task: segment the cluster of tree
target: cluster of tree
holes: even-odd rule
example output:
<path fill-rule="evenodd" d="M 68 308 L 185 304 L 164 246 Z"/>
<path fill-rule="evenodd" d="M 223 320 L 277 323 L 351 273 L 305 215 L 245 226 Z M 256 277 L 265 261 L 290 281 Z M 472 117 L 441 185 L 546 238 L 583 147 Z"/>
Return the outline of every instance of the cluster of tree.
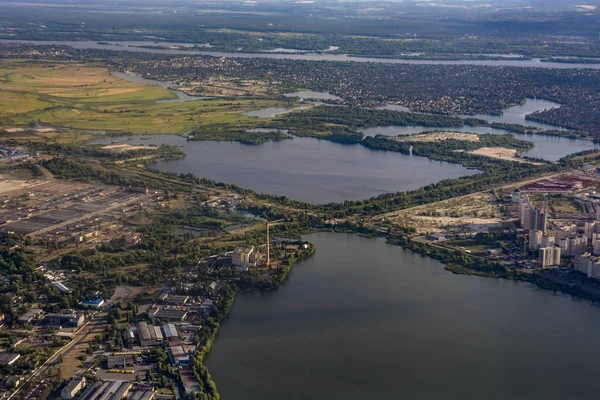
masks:
<path fill-rule="evenodd" d="M 30 151 L 41 152 L 53 155 L 81 157 L 86 158 L 95 158 L 115 160 L 119 160 L 135 158 L 145 156 L 153 156 L 170 159 L 184 156 L 184 154 L 178 147 L 164 145 L 154 148 L 139 149 L 123 152 L 118 152 L 105 149 L 100 146 L 84 146 L 72 144 L 63 144 L 55 142 L 38 141 L 36 142 L 28 142 L 27 146 Z"/>
<path fill-rule="evenodd" d="M 157 189 L 167 189 L 171 187 L 172 183 L 159 178 L 148 175 L 137 174 L 133 174 L 125 169 L 116 167 L 111 165 L 93 163 L 88 159 L 61 156 L 57 156 L 53 158 L 39 163 L 51 172 L 56 177 L 60 179 L 76 179 L 83 182 L 102 182 L 106 184 L 116 185 L 128 187 L 147 187 Z M 177 184 L 178 187 L 181 191 L 181 185 Z"/>
<path fill-rule="evenodd" d="M 464 65 L 441 65 L 365 63 L 347 63 L 327 61 L 253 59 L 226 59 L 217 65 L 208 57 L 184 57 L 166 60 L 157 55 L 153 61 L 123 62 L 122 66 L 141 73 L 172 78 L 190 77 L 201 79 L 215 75 L 220 75 L 238 79 L 256 79 L 286 87 L 300 87 L 329 92 L 340 96 L 347 102 L 358 104 L 369 104 L 394 101 L 408 107 L 414 111 L 443 114 L 499 114 L 507 107 L 522 103 L 527 98 L 542 98 L 562 103 L 561 107 L 537 113 L 529 118 L 533 120 L 566 127 L 598 136 L 600 129 L 593 121 L 600 119 L 600 94 L 592 88 L 600 86 L 600 71 L 589 69 L 559 69 Z"/>

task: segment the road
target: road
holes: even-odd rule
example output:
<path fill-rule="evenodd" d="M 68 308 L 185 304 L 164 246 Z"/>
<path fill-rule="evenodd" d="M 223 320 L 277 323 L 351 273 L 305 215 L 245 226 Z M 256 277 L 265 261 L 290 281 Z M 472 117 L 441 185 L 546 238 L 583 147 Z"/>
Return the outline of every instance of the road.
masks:
<path fill-rule="evenodd" d="M 104 327 L 105 321 L 108 314 L 105 312 L 100 312 L 93 316 L 87 323 L 82 326 L 71 341 L 61 348 L 59 349 L 40 366 L 33 371 L 27 379 L 18 387 L 14 391 L 7 399 L 8 400 L 13 398 L 31 381 L 37 377 L 44 375 L 52 366 L 55 361 L 61 356 L 65 356 L 71 349 L 82 341 L 95 328 L 99 326 Z"/>

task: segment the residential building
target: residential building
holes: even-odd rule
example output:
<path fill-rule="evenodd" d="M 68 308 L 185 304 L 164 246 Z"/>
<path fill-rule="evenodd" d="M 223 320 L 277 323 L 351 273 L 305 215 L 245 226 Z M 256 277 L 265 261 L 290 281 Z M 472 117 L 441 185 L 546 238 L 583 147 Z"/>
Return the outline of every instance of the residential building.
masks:
<path fill-rule="evenodd" d="M 574 257 L 574 269 L 579 271 L 585 274 L 589 278 L 600 279 L 600 261 L 597 257 L 593 257 L 588 253 L 580 255 Z"/>
<path fill-rule="evenodd" d="M 541 266 L 545 268 L 558 265 L 560 264 L 561 256 L 561 249 L 557 247 L 548 247 L 544 248 L 540 248 L 539 258 Z"/>
<path fill-rule="evenodd" d="M 565 256 L 573 256 L 581 254 L 585 252 L 587 247 L 587 241 L 588 243 L 587 237 L 581 236 L 579 237 L 571 237 L 559 240 L 557 244 L 561 249 L 562 253 L 561 254 Z"/>
<path fill-rule="evenodd" d="M 32 308 L 24 314 L 17 319 L 17 322 L 21 324 L 30 323 L 39 318 L 40 316 L 43 312 L 43 310 L 36 308 Z"/>
<path fill-rule="evenodd" d="M 588 239 L 592 240 L 593 238 L 594 233 L 598 233 L 600 230 L 600 224 L 596 221 L 592 221 L 594 222 L 585 222 L 584 227 L 584 234 Z"/>
<path fill-rule="evenodd" d="M 553 236 L 547 235 L 543 235 L 545 236 L 542 236 L 541 246 L 539 247 L 554 247 L 555 243 L 555 239 Z"/>
<path fill-rule="evenodd" d="M 532 251 L 537 251 L 541 246 L 542 238 L 544 233 L 540 230 L 532 230 L 530 231 L 529 240 L 529 250 Z"/>
<path fill-rule="evenodd" d="M 593 248 L 592 254 L 595 256 L 599 256 L 600 254 L 600 234 L 598 233 L 594 233 L 592 239 L 592 250 Z"/>

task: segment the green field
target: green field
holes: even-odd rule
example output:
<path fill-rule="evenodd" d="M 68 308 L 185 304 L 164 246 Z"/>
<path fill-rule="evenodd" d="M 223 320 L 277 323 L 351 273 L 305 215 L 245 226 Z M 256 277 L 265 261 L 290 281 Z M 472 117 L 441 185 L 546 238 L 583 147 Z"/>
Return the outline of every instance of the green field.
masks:
<path fill-rule="evenodd" d="M 244 116 L 242 112 L 280 105 L 274 100 L 233 100 L 229 99 L 201 100 L 177 103 L 157 103 L 157 100 L 177 98 L 174 92 L 159 87 L 124 81 L 112 76 L 106 68 L 72 63 L 28 62 L 17 60 L 0 60 L 0 128 L 26 127 L 36 123 L 65 128 L 116 131 L 138 134 L 148 133 L 167 134 L 182 134 L 198 128 L 197 138 L 218 139 L 220 135 L 214 133 L 228 131 L 227 139 L 232 139 L 230 130 L 234 128 L 238 132 L 257 126 L 267 120 Z"/>

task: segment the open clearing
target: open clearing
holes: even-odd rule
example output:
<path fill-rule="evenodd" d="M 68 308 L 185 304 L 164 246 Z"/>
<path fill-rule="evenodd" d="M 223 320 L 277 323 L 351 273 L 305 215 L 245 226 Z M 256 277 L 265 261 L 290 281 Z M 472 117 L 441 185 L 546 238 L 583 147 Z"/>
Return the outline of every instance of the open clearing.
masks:
<path fill-rule="evenodd" d="M 455 140 L 475 142 L 479 142 L 479 137 L 477 134 L 473 134 L 456 132 L 431 132 L 433 133 L 428 133 L 406 136 L 400 136 L 393 138 L 399 142 L 433 142 L 449 140 Z"/>
<path fill-rule="evenodd" d="M 140 145 L 120 144 L 117 144 L 113 145 L 109 145 L 101 147 L 104 149 L 109 150 L 116 152 L 123 152 L 136 150 L 143 149 L 152 149 L 158 147 L 156 146 L 151 146 L 153 145 L 147 146 Z"/>
<path fill-rule="evenodd" d="M 494 201 L 494 197 L 489 193 L 475 193 L 475 194 L 410 208 L 386 214 L 376 217 L 379 219 L 383 218 L 390 223 L 402 227 L 414 227 L 418 233 L 426 233 L 457 230 L 458 231 L 486 232 L 491 228 L 497 227 L 509 221 L 501 219 L 502 213 Z"/>
<path fill-rule="evenodd" d="M 487 157 L 495 158 L 517 162 L 533 164 L 538 165 L 542 165 L 539 163 L 535 163 L 521 158 L 516 156 L 517 153 L 517 149 L 512 149 L 500 147 L 484 147 L 471 151 L 472 154 L 479 155 Z"/>

